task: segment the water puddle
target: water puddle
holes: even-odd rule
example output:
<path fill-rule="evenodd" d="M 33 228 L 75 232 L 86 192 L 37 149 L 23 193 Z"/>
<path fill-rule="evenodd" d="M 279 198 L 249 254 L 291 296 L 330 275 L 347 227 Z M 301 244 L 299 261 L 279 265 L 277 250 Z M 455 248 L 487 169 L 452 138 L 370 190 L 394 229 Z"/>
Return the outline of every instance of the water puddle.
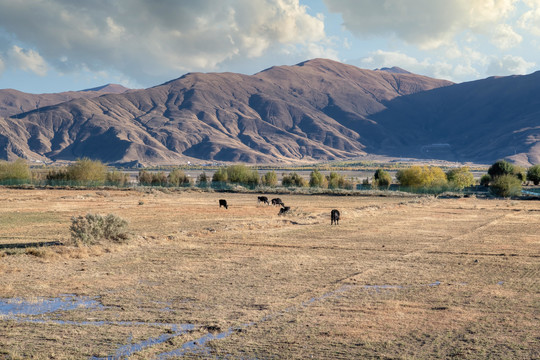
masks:
<path fill-rule="evenodd" d="M 18 318 L 24 316 L 41 315 L 58 311 L 66 311 L 80 309 L 100 309 L 104 307 L 98 301 L 93 298 L 89 297 L 70 295 L 63 295 L 58 298 L 37 298 L 30 300 L 25 300 L 17 298 L 11 299 L 0 299 L 0 315 L 6 318 Z"/>

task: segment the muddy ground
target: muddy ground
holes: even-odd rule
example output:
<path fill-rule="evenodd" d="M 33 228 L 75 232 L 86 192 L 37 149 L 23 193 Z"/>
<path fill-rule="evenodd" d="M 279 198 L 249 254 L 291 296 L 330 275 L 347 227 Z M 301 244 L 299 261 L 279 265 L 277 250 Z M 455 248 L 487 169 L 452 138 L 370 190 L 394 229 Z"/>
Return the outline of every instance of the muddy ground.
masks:
<path fill-rule="evenodd" d="M 468 198 L 438 199 L 431 197 L 380 197 L 279 195 L 292 210 L 288 215 L 278 217 L 278 207 L 257 205 L 257 194 L 210 193 L 193 191 L 21 190 L 1 188 L 0 193 L 0 315 L 0 358 L 12 359 L 79 358 L 102 357 L 144 359 L 191 358 L 247 359 L 462 358 L 540 358 L 540 201 L 524 201 Z M 132 239 L 125 245 L 106 244 L 78 248 L 69 244 L 71 217 L 89 213 L 114 214 L 128 220 Z M 330 226 L 330 209 L 340 209 L 342 218 L 338 226 Z M 220 198 L 228 199 L 229 209 L 217 207 Z"/>

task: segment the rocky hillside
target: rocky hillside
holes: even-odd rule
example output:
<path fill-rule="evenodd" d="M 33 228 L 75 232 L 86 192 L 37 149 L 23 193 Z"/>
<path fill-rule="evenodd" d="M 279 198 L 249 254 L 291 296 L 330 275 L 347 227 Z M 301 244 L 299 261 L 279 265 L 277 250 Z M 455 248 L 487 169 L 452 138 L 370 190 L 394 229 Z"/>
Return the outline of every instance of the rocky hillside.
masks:
<path fill-rule="evenodd" d="M 362 155 L 374 150 L 387 135 L 386 130 L 368 117 L 386 109 L 384 103 L 398 97 L 450 85 L 450 82 L 407 73 L 365 70 L 328 60 L 316 59 L 293 66 L 273 67 L 252 76 L 230 73 L 190 74 L 153 88 L 119 94 L 111 94 L 88 99 L 81 98 L 23 113 L 0 120 L 0 158 L 20 156 L 32 159 L 71 160 L 85 156 L 113 163 L 136 161 L 143 163 L 172 163 L 188 160 L 209 160 L 271 163 L 304 160 L 330 160 Z"/>

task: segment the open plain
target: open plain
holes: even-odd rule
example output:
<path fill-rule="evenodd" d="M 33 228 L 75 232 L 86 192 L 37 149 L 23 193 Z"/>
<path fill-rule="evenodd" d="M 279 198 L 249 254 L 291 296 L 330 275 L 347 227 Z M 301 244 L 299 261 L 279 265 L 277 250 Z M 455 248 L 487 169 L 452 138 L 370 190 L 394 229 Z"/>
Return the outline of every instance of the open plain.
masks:
<path fill-rule="evenodd" d="M 245 359 L 462 358 L 478 359 L 493 358 L 531 359 L 540 357 L 540 201 L 528 201 L 469 198 L 279 195 L 292 212 L 278 217 L 278 207 L 257 204 L 257 194 L 154 190 L 29 190 L 1 188 L 0 199 L 0 359 L 126 358 L 141 359 L 194 358 Z M 70 218 L 88 213 L 114 214 L 128 220 L 132 241 L 122 245 L 104 243 L 89 247 L 70 246 Z M 342 217 L 338 226 L 330 226 L 330 210 L 340 209 Z M 227 199 L 230 209 L 218 208 L 218 199 Z"/>

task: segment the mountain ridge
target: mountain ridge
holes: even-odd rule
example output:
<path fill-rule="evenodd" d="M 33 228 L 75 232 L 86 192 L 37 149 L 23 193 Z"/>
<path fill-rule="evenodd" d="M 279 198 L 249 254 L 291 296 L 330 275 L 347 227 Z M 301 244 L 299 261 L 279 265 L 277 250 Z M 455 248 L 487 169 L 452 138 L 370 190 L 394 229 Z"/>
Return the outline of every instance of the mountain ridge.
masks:
<path fill-rule="evenodd" d="M 489 93 L 493 104 L 504 103 L 504 88 L 515 88 L 520 76 L 480 80 L 475 86 L 458 84 L 401 71 L 368 70 L 326 59 L 313 59 L 291 66 L 274 66 L 252 75 L 229 73 L 189 73 L 154 87 L 87 98 L 80 98 L 17 114 L 11 117 L 0 118 L 0 157 L 6 159 L 21 157 L 40 161 L 71 160 L 81 157 L 95 158 L 111 164 L 138 162 L 145 164 L 172 164 L 186 162 L 226 161 L 252 163 L 289 163 L 303 161 L 339 160 L 371 154 L 404 157 L 435 155 L 455 161 L 491 161 L 481 152 L 494 153 L 501 157 L 516 155 L 514 160 L 524 162 L 536 161 L 536 130 L 532 129 L 523 141 L 530 143 L 511 154 L 508 144 L 499 144 L 500 151 L 489 150 L 489 135 L 482 143 L 476 142 L 477 151 L 459 139 L 459 132 L 467 129 L 460 122 L 454 132 L 448 124 L 452 119 L 442 113 L 469 118 L 467 112 L 473 114 L 472 118 L 483 124 L 484 118 L 478 115 L 466 92 Z M 511 124 L 505 128 L 506 133 L 534 126 L 534 118 L 529 119 L 525 118 L 515 130 Z M 428 146 L 453 143 L 465 147 L 461 150 Z M 490 82 L 507 81 L 495 91 L 489 91 Z M 482 113 L 489 114 L 490 101 L 484 99 Z M 526 91 L 534 92 L 535 87 L 529 84 Z M 534 105 L 526 110 L 536 115 Z M 511 118 L 511 105 L 505 116 Z M 439 125 L 438 116 L 445 120 Z"/>

